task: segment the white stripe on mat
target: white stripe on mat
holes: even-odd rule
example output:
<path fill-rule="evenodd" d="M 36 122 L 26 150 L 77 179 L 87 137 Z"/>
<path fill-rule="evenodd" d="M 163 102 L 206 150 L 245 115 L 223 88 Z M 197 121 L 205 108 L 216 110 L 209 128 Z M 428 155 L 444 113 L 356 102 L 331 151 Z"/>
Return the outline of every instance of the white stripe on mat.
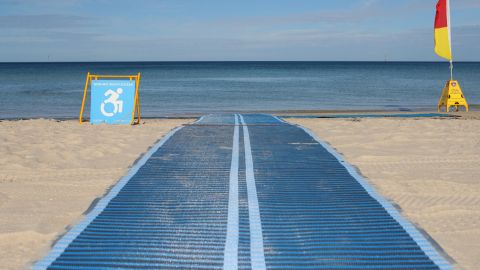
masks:
<path fill-rule="evenodd" d="M 231 166 L 230 170 L 229 189 L 228 214 L 227 227 L 226 241 L 224 253 L 224 261 L 223 268 L 235 270 L 238 269 L 238 254 L 239 232 L 239 192 L 238 183 L 239 161 L 239 133 L 238 118 L 235 114 L 235 123 L 233 139 L 232 154 Z"/>
<path fill-rule="evenodd" d="M 263 237 L 260 213 L 254 174 L 252 153 L 248 128 L 242 115 L 239 116 L 243 127 L 244 144 L 245 152 L 246 178 L 248 198 L 249 221 L 250 229 L 250 240 L 251 262 L 251 266 L 253 270 L 261 270 L 266 269 L 266 266 L 264 252 Z"/>

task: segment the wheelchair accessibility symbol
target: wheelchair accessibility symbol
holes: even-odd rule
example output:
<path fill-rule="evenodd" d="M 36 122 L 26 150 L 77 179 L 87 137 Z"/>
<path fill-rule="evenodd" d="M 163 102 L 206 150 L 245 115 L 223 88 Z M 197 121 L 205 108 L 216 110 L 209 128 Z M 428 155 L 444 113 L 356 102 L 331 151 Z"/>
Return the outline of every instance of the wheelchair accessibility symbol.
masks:
<path fill-rule="evenodd" d="M 100 124 L 104 123 L 109 124 L 131 124 L 134 111 L 135 88 L 136 89 L 134 80 L 92 80 L 91 97 L 91 105 L 90 122 L 93 124 Z"/>
<path fill-rule="evenodd" d="M 107 117 L 111 117 L 118 113 L 122 113 L 123 111 L 123 101 L 119 100 L 120 96 L 123 92 L 123 88 L 119 88 L 115 91 L 114 91 L 110 89 L 106 91 L 104 95 L 109 97 L 101 103 L 101 112 L 103 115 Z M 109 112 L 107 112 L 105 108 L 107 104 L 111 104 L 112 105 L 108 107 L 114 108 Z"/>

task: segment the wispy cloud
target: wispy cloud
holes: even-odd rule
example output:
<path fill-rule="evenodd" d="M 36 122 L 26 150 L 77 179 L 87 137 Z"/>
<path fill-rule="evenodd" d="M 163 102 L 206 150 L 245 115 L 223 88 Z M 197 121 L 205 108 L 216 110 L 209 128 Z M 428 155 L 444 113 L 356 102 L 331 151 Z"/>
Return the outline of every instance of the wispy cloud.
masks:
<path fill-rule="evenodd" d="M 284 15 L 254 16 L 224 17 L 226 18 L 212 20 L 208 22 L 211 25 L 236 26 L 257 26 L 295 24 L 315 23 L 338 24 L 345 24 L 356 23 L 364 21 L 371 20 L 375 15 L 383 12 L 380 6 L 382 1 L 376 0 L 361 1 L 361 4 L 348 7 L 337 8 L 316 10 L 309 11 Z"/>
<path fill-rule="evenodd" d="M 10 15 L 0 16 L 0 28 L 5 28 L 36 29 L 48 29 L 71 28 L 77 28 L 86 26 L 91 25 L 88 18 L 86 17 L 75 15 L 49 14 L 43 15 Z"/>
<path fill-rule="evenodd" d="M 220 0 L 205 0 L 201 2 L 193 0 L 144 0 L 140 1 L 120 0 L 0 0 L 0 61 L 30 60 L 45 59 L 45 55 L 53 55 L 54 59 L 74 60 L 256 60 L 380 60 L 388 53 L 389 59 L 404 60 L 431 60 L 436 59 L 432 49 L 433 44 L 432 27 L 436 0 L 423 1 L 415 0 L 345 0 L 305 1 L 245 0 L 240 3 L 226 3 Z M 480 0 L 456 0 L 451 3 L 455 9 L 454 48 L 464 60 L 480 59 L 480 54 L 476 48 L 480 38 L 480 31 L 474 11 L 480 11 Z"/>

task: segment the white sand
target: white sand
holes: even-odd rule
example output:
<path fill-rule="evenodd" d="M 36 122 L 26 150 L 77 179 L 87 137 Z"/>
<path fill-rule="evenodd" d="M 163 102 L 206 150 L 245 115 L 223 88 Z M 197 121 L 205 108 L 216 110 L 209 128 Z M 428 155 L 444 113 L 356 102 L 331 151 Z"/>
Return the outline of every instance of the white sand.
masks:
<path fill-rule="evenodd" d="M 349 162 L 357 167 L 382 194 L 393 201 L 401 207 L 405 216 L 425 230 L 457 263 L 457 269 L 480 269 L 480 120 L 470 119 L 363 119 L 359 121 L 335 119 L 287 119 L 291 122 L 307 127 L 342 153 Z"/>
<path fill-rule="evenodd" d="M 108 188 L 124 175 L 137 158 L 171 129 L 190 120 L 147 120 L 146 124 L 138 126 L 92 126 L 88 124 L 80 125 L 75 121 L 29 120 L 27 121 L 0 121 L 0 269 L 19 269 L 26 268 L 33 262 L 43 257 L 49 250 L 53 241 L 65 232 L 66 226 L 73 225 L 79 221 L 94 199 L 103 196 Z"/>

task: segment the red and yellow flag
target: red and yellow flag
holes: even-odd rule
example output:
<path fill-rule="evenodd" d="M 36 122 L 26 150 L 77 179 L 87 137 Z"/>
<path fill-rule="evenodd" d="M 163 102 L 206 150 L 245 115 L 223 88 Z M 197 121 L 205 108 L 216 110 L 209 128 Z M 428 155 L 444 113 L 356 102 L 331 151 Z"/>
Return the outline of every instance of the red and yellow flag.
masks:
<path fill-rule="evenodd" d="M 439 56 L 451 61 L 452 61 L 451 43 L 450 20 L 450 0 L 439 0 L 436 7 L 435 28 L 435 51 Z"/>

